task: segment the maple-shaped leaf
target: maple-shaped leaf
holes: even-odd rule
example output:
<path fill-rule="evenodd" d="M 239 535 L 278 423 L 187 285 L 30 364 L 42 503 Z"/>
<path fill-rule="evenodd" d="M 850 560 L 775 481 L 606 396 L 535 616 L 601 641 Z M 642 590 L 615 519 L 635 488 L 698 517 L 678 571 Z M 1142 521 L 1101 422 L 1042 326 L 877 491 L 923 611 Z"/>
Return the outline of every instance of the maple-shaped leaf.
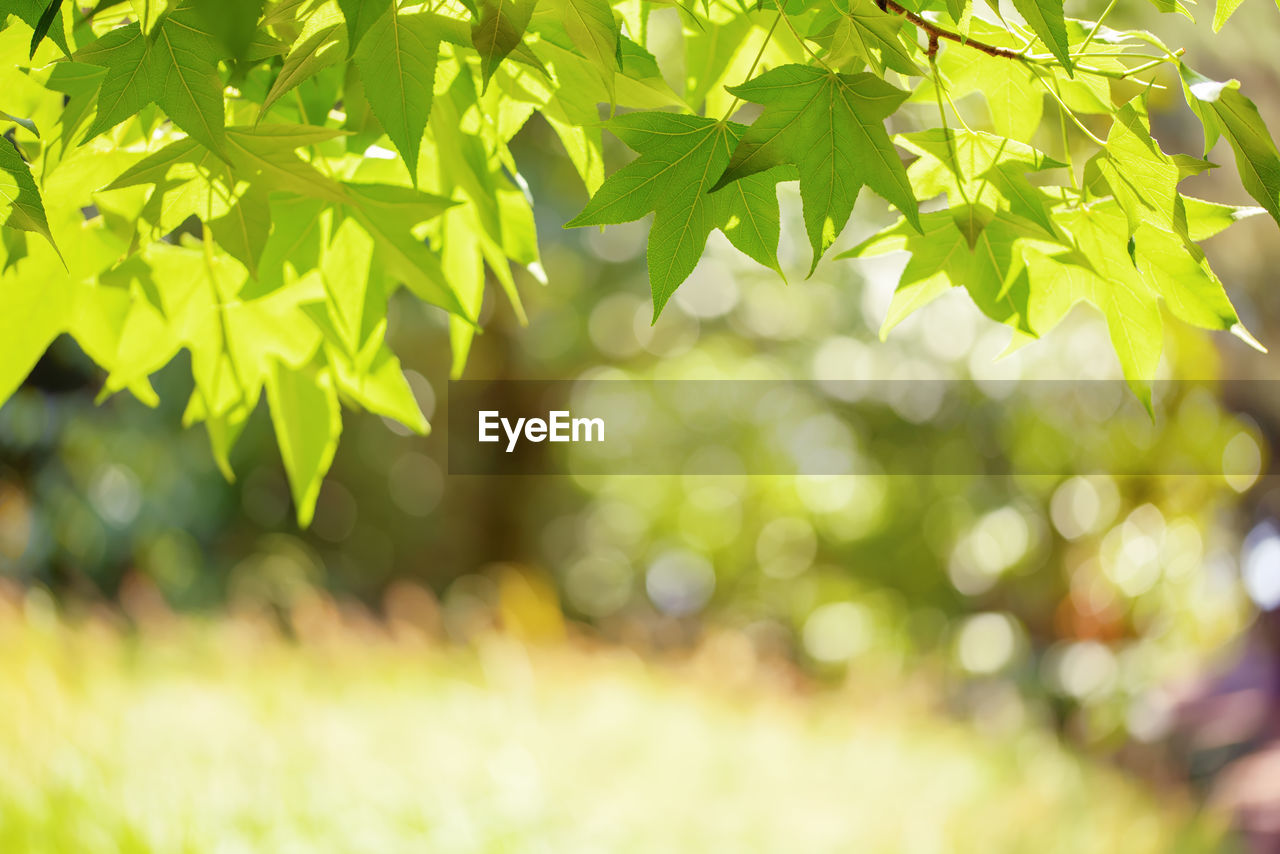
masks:
<path fill-rule="evenodd" d="M 966 288 L 974 302 L 987 316 L 1031 336 L 1040 334 L 1029 317 L 1030 285 L 1024 271 L 1021 249 L 1023 243 L 1040 247 L 1047 252 L 1068 250 L 1034 223 L 1007 212 L 975 205 L 963 205 L 956 208 L 922 214 L 918 231 L 902 220 L 837 257 L 841 258 L 864 257 L 904 250 L 911 253 L 881 329 L 882 337 L 910 314 L 956 285 Z M 961 223 L 977 221 L 983 224 L 976 234 L 965 230 Z"/>
<path fill-rule="evenodd" d="M 744 185 L 710 193 L 714 180 L 724 169 L 746 128 L 739 124 L 695 116 L 655 112 L 625 114 L 610 121 L 606 127 L 642 156 L 611 175 L 577 216 L 566 227 L 615 224 L 637 220 L 652 212 L 656 215 L 649 236 L 647 257 L 656 319 L 667 301 L 697 265 L 711 230 L 720 228 L 735 246 L 762 264 L 777 269 L 776 251 L 779 229 L 779 212 L 774 184 L 783 176 L 775 173 L 750 176 Z"/>
<path fill-rule="evenodd" d="M 825 47 L 827 63 L 842 69 L 855 62 L 864 63 L 882 77 L 886 68 L 908 76 L 921 74 L 921 67 L 916 58 L 920 51 L 911 39 L 904 41 L 902 34 L 907 25 L 901 16 L 881 10 L 874 0 L 841 0 L 820 8 L 813 25 L 815 33 L 812 40 Z"/>
<path fill-rule="evenodd" d="M 75 60 L 107 68 L 99 88 L 98 114 L 84 137 L 85 142 L 138 113 L 142 108 L 153 102 L 160 106 L 177 127 L 226 160 L 223 84 L 216 63 L 223 51 L 194 7 L 186 2 L 165 12 L 150 34 L 143 33 L 137 22 L 115 29 L 76 54 Z"/>
<path fill-rule="evenodd" d="M 555 6 L 565 30 L 574 47 L 600 72 L 602 81 L 609 93 L 611 100 L 616 97 L 615 73 L 619 66 L 619 33 L 612 8 L 606 0 L 555 0 Z"/>
<path fill-rule="evenodd" d="M 97 114 L 81 141 L 86 142 L 138 113 L 144 107 L 156 99 L 161 83 L 156 72 L 157 66 L 151 59 L 151 42 L 136 23 L 112 30 L 75 54 L 75 59 L 80 62 L 105 68 L 106 72 L 99 84 Z"/>
<path fill-rule="evenodd" d="M 1163 323 L 1158 305 L 1163 301 L 1173 315 L 1186 323 L 1206 329 L 1229 331 L 1256 348 L 1263 349 L 1243 325 L 1198 245 L 1188 244 L 1183 236 L 1144 221 L 1127 241 L 1127 215 L 1114 199 L 1085 206 L 1071 205 L 1055 212 L 1058 222 L 1071 239 L 1073 251 L 1045 259 L 1033 250 L 1025 254 L 1033 288 L 1031 315 L 1040 318 L 1041 332 L 1047 331 L 1076 302 L 1087 301 L 1103 314 L 1124 374 L 1136 394 L 1149 408 L 1151 396 L 1149 381 L 1153 378 L 1163 345 Z M 1193 211 L 1188 217 L 1197 236 L 1207 237 L 1249 210 L 1229 208 L 1225 218 L 1207 204 L 1194 199 Z M 1215 217 L 1216 225 L 1205 227 L 1204 214 Z"/>
<path fill-rule="evenodd" d="M 400 14 L 392 4 L 369 27 L 362 42 L 354 52 L 354 61 L 360 73 L 370 107 L 404 160 L 412 180 L 416 185 L 418 156 L 431 107 L 439 40 L 433 16 L 421 14 Z"/>
<path fill-rule="evenodd" d="M 395 5 L 391 0 L 338 0 L 347 28 L 349 49 L 354 52 L 358 47 L 363 37 L 369 30 L 377 19 L 381 17 L 385 10 Z"/>
<path fill-rule="evenodd" d="M 904 167 L 884 127 L 884 120 L 900 106 L 909 94 L 868 73 L 842 74 L 795 64 L 778 67 L 728 91 L 745 100 L 764 105 L 764 111 L 742 136 L 725 171 L 715 184 L 715 189 L 784 164 L 798 167 L 805 224 L 813 250 L 811 271 L 845 226 L 859 191 L 864 183 L 899 208 L 912 225 L 918 224 L 917 203 Z"/>
<path fill-rule="evenodd" d="M 896 140 L 900 146 L 921 156 L 906 170 L 917 198 L 928 199 L 945 192 L 952 207 L 973 204 L 996 210 L 1006 210 L 1038 224 L 1052 235 L 1053 229 L 1049 207 L 1052 199 L 1026 179 L 1026 173 L 1065 166 L 1025 143 L 988 133 L 965 130 L 932 129 L 899 135 Z"/>
<path fill-rule="evenodd" d="M 1099 153 L 1092 162 L 1106 182 L 1120 207 L 1126 213 L 1128 233 L 1133 234 L 1143 219 L 1152 219 L 1159 227 L 1185 232 L 1186 226 L 1177 186 L 1182 177 L 1180 168 L 1172 158 L 1163 152 L 1152 136 L 1141 96 L 1119 107 L 1107 137 L 1105 150 Z"/>
<path fill-rule="evenodd" d="M 1037 71 L 1031 64 L 1014 61 L 957 45 L 948 45 L 938 56 L 937 64 L 944 78 L 947 93 L 954 99 L 979 91 L 986 102 L 993 130 L 999 135 L 1020 140 L 1030 140 L 1041 123 L 1046 92 L 1044 85 L 1037 77 Z M 972 36 L 990 45 L 1016 51 L 1024 45 L 1017 37 L 1002 28 L 974 18 L 971 25 Z M 912 93 L 912 101 L 933 104 L 937 97 L 937 92 L 932 80 L 924 80 Z"/>

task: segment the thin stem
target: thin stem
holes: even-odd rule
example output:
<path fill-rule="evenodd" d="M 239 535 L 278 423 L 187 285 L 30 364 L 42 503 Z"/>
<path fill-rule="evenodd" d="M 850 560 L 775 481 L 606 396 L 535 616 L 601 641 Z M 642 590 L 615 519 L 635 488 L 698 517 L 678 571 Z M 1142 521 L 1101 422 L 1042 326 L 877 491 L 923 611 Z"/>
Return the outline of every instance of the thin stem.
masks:
<path fill-rule="evenodd" d="M 1078 51 L 1082 52 L 1087 48 L 1097 34 L 1101 27 L 1103 22 L 1116 5 L 1117 0 L 1111 0 L 1099 17 L 1081 45 Z"/>
<path fill-rule="evenodd" d="M 804 39 L 797 31 L 787 15 L 779 6 L 780 18 L 787 26 L 790 31 L 805 52 L 826 70 L 834 73 L 832 68 L 808 46 Z"/>
<path fill-rule="evenodd" d="M 1069 173 L 1072 189 L 1078 192 L 1080 188 L 1074 168 L 1069 137 L 1067 131 L 1067 122 L 1065 110 L 1060 106 L 1059 108 L 1061 140 L 1063 148 L 1064 157 Z"/>
<path fill-rule="evenodd" d="M 881 9 L 898 15 L 929 35 L 931 41 L 947 40 L 977 50 L 991 56 L 1019 61 L 1031 67 L 1042 66 L 1061 67 L 1061 63 L 1051 58 L 1041 58 L 1027 53 L 1026 48 L 1019 50 L 994 45 L 950 31 L 891 0 L 875 0 Z M 1154 61 L 1138 67 L 1121 71 L 1112 71 L 1076 65 L 1075 71 L 1096 76 L 1123 80 L 1135 74 L 1149 69 L 1161 63 Z M 1167 61 L 1176 61 L 1183 51 L 1169 53 Z M 1094 32 L 1090 36 L 1090 40 L 1099 28 L 1095 25 Z M 1081 49 L 1089 43 L 1088 38 Z"/>
<path fill-rule="evenodd" d="M 1105 141 L 1099 138 L 1086 126 L 1078 118 L 1065 103 L 1054 86 L 1050 86 L 1037 69 L 1032 65 L 1033 74 L 1064 112 L 1091 141 L 1100 146 L 1106 146 Z"/>
<path fill-rule="evenodd" d="M 931 36 L 930 42 L 929 61 L 933 79 L 937 106 L 949 157 L 951 161 L 950 165 L 957 178 L 957 186 L 966 205 L 971 203 L 964 186 L 964 181 L 960 171 L 958 156 L 953 137 L 948 126 L 944 102 L 944 85 L 936 63 L 936 51 L 937 39 Z"/>
<path fill-rule="evenodd" d="M 767 33 L 746 75 L 747 80 L 751 79 L 763 55 L 775 32 L 777 27 L 783 16 L 781 9 L 779 9 L 779 15 L 774 21 Z M 733 114 L 741 102 L 741 98 L 735 95 L 735 98 L 723 117 L 722 120 L 728 120 Z"/>

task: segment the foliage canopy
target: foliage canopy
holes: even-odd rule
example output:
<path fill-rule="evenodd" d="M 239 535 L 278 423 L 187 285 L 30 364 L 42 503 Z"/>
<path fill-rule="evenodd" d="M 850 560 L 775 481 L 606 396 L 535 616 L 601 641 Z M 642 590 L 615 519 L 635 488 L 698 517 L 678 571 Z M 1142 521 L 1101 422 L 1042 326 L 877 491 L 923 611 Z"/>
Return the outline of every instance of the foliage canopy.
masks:
<path fill-rule="evenodd" d="M 1238 82 L 1207 79 L 1152 33 L 1108 27 L 1112 1 L 1096 21 L 1065 18 L 1062 0 L 987 0 L 534 0 L 102 0 L 90 8 L 57 0 L 0 0 L 1 109 L 0 196 L 5 212 L 0 283 L 0 402 L 16 388 L 55 336 L 68 332 L 107 373 L 104 395 L 127 389 L 145 403 L 157 400 L 147 376 L 188 349 L 195 383 L 184 420 L 204 423 L 221 467 L 265 390 L 301 522 L 306 525 L 341 432 L 344 401 L 425 431 L 427 425 L 385 340 L 387 299 L 400 286 L 449 313 L 455 374 L 465 364 L 488 277 L 520 308 L 515 267 L 542 279 L 531 198 L 508 144 L 535 112 L 556 132 L 591 199 L 569 226 L 608 225 L 654 216 L 647 249 L 655 318 L 698 262 L 713 229 L 754 260 L 780 272 L 778 182 L 798 181 L 813 269 L 841 235 L 864 185 L 898 210 L 902 219 L 839 257 L 910 251 L 884 330 L 951 287 L 964 287 L 983 313 L 1016 329 L 1015 342 L 1045 334 L 1079 301 L 1101 310 L 1125 374 L 1143 397 L 1163 346 L 1161 302 L 1180 321 L 1251 339 L 1198 244 L 1242 217 L 1264 212 L 1280 222 L 1280 152 Z M 1184 196 L 1178 184 L 1214 164 L 1164 150 L 1151 134 L 1147 101 L 1162 83 L 1180 93 L 1204 128 L 1205 152 L 1225 138 L 1242 183 L 1260 207 L 1238 207 Z M 649 22 L 663 10 L 679 16 L 680 48 L 658 45 Z M 633 148 L 636 158 L 605 178 L 605 133 Z M 1241 0 L 1219 0 L 1212 26 L 1223 27 Z M 1179 0 L 1151 0 L 1158 11 L 1193 16 Z"/>

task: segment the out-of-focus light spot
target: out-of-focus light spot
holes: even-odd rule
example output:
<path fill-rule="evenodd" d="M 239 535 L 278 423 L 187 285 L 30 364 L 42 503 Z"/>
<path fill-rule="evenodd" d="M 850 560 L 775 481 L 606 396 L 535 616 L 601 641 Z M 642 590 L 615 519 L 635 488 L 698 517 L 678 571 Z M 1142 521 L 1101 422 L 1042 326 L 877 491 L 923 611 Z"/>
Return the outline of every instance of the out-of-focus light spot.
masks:
<path fill-rule="evenodd" d="M 393 464 L 388 474 L 388 488 L 391 499 L 399 509 L 409 515 L 421 517 L 426 516 L 438 505 L 443 492 L 443 476 L 438 464 L 424 453 L 408 452 L 399 457 Z"/>
<path fill-rule="evenodd" d="M 1012 566 L 1026 554 L 1031 544 L 1031 534 L 1027 519 L 1014 507 L 1006 506 L 985 515 L 974 528 L 969 537 L 970 552 L 978 568 L 992 575 L 998 575 Z"/>
<path fill-rule="evenodd" d="M 870 378 L 877 376 L 875 351 L 856 339 L 840 336 L 826 338 L 813 356 L 811 371 L 824 393 L 838 400 L 849 401 L 859 401 L 867 392 Z"/>
<path fill-rule="evenodd" d="M 1149 693 L 1133 700 L 1126 715 L 1126 726 L 1131 735 L 1140 742 L 1151 743 L 1163 738 L 1167 735 L 1173 722 L 1172 710 L 1169 701 L 1161 695 Z"/>
<path fill-rule="evenodd" d="M 364 159 L 385 160 L 394 160 L 397 156 L 396 152 L 375 144 L 369 146 L 365 151 L 363 155 Z"/>
<path fill-rule="evenodd" d="M 867 649 L 871 644 L 873 632 L 871 617 L 866 608 L 852 602 L 844 601 L 825 604 L 815 609 L 804 623 L 802 638 L 805 649 L 811 657 L 819 661 L 833 663 L 849 660 Z"/>
<path fill-rule="evenodd" d="M 687 353 L 697 342 L 701 326 L 698 320 L 674 306 L 663 312 L 662 316 L 654 324 L 650 305 L 646 303 L 638 307 L 633 317 L 633 335 L 643 349 L 649 353 L 670 359 Z"/>
<path fill-rule="evenodd" d="M 829 413 L 821 413 L 807 418 L 787 431 L 786 438 L 789 454 L 794 461 L 798 471 L 806 473 L 821 473 L 825 475 L 849 475 L 857 473 L 859 467 L 855 436 L 847 423 Z"/>
<path fill-rule="evenodd" d="M 977 674 L 993 674 L 1003 669 L 1012 662 L 1017 645 L 1018 635 L 1014 622 L 1009 616 L 1001 613 L 981 613 L 968 618 L 960 630 L 956 644 L 956 656 L 961 666 L 967 671 Z"/>
<path fill-rule="evenodd" d="M 1084 699 L 1105 693 L 1114 686 L 1118 673 L 1118 668 L 1114 654 L 1108 647 L 1097 641 L 1082 641 L 1054 647 L 1046 656 L 1045 665 L 1047 678 L 1061 693 L 1080 699 Z"/>
<path fill-rule="evenodd" d="M 642 310 L 644 305 L 639 298 L 629 293 L 616 293 L 599 301 L 591 313 L 588 322 L 588 332 L 592 342 L 599 352 L 610 357 L 622 359 L 635 355 L 641 348 L 634 330 L 634 323 L 637 311 Z"/>
<path fill-rule="evenodd" d="M 890 378 L 895 381 L 887 385 L 887 400 L 891 407 L 903 418 L 914 423 L 924 423 L 936 416 L 942 404 L 945 391 L 942 374 L 934 365 L 919 359 L 907 358 L 893 365 Z"/>
<path fill-rule="evenodd" d="M 795 485 L 798 496 L 807 509 L 814 513 L 830 513 L 843 509 L 852 502 L 857 491 L 856 478 L 825 475 L 803 475 L 795 478 Z"/>
<path fill-rule="evenodd" d="M 1027 519 L 1014 507 L 1006 506 L 985 515 L 956 544 L 951 553 L 948 566 L 949 577 L 956 590 L 966 595 L 978 595 L 990 589 L 1001 575 L 1025 557 L 1033 543 L 1033 532 Z"/>
<path fill-rule="evenodd" d="M 707 319 L 721 317 L 737 306 L 740 294 L 735 280 L 718 269 L 709 265 L 701 265 L 676 292 L 674 296 L 675 301 L 685 311 L 696 318 Z"/>
<path fill-rule="evenodd" d="M 601 260 L 612 263 L 625 263 L 637 257 L 645 246 L 648 228 L 643 221 L 614 225 L 602 230 L 592 228 L 583 230 L 584 238 L 589 250 Z"/>
<path fill-rule="evenodd" d="M 1072 540 L 1094 533 L 1110 522 L 1119 506 L 1119 495 L 1113 481 L 1105 476 L 1077 476 L 1064 481 L 1055 491 L 1050 503 L 1050 516 L 1055 527 L 1064 538 Z"/>
<path fill-rule="evenodd" d="M 1228 485 L 1238 493 L 1242 493 L 1251 487 L 1257 479 L 1260 472 L 1262 463 L 1261 452 L 1255 439 L 1247 432 L 1242 430 L 1229 440 L 1223 449 L 1222 460 L 1224 477 Z"/>
<path fill-rule="evenodd" d="M 117 464 L 107 464 L 99 470 L 89 490 L 89 497 L 95 509 L 103 519 L 114 527 L 121 528 L 128 526 L 136 519 L 142 503 L 142 492 L 137 477 L 132 470 L 125 466 Z"/>
<path fill-rule="evenodd" d="M 1123 524 L 1109 532 L 1103 541 L 1101 553 L 1103 571 L 1123 593 L 1131 598 L 1139 596 L 1152 588 L 1161 575 L 1160 556 L 1166 528 L 1163 516 L 1153 504 L 1145 504 L 1133 510 Z"/>
<path fill-rule="evenodd" d="M 1026 351 L 1004 354 L 1011 334 L 1005 327 L 989 323 L 970 350 L 967 367 L 976 384 L 985 395 L 993 399 L 1004 399 L 1015 391 L 1018 380 L 1022 377 Z"/>
<path fill-rule="evenodd" d="M 756 542 L 756 556 L 762 570 L 766 575 L 776 578 L 789 579 L 800 575 L 812 565 L 817 551 L 817 538 L 812 526 L 807 520 L 797 517 L 782 517 L 771 520 L 761 530 Z"/>
<path fill-rule="evenodd" d="M 1258 525 L 1247 536 L 1244 545 L 1244 556 L 1241 570 L 1245 589 L 1252 601 L 1261 609 L 1269 611 L 1280 607 L 1280 532 L 1274 524 L 1268 521 Z"/>
<path fill-rule="evenodd" d="M 976 312 L 968 298 L 960 289 L 951 289 L 923 311 L 921 331 L 924 345 L 934 356 L 947 361 L 957 361 L 965 357 L 975 342 L 977 327 Z"/>
<path fill-rule="evenodd" d="M 745 290 L 744 299 L 735 315 L 747 334 L 760 338 L 778 340 L 788 340 L 803 337 L 811 322 L 809 302 L 795 298 L 780 282 L 770 281 L 756 281 Z"/>
<path fill-rule="evenodd" d="M 861 296 L 861 310 L 865 324 L 869 329 L 878 330 L 884 322 L 909 257 L 904 253 L 895 253 L 890 255 L 875 256 L 859 260 L 858 269 L 864 280 Z M 903 323 L 908 324 L 914 322 L 911 316 Z"/>
<path fill-rule="evenodd" d="M 646 574 L 645 585 L 648 596 L 658 610 L 669 616 L 687 616 L 700 611 L 710 599 L 715 587 L 715 573 L 713 567 L 704 557 L 688 551 L 678 550 L 664 553 L 651 564 Z"/>
<path fill-rule="evenodd" d="M 631 597 L 634 579 L 631 564 L 621 552 L 612 550 L 591 554 L 570 565 L 565 576 L 565 589 L 570 602 L 578 611 L 589 616 L 599 618 L 615 613 L 627 604 Z"/>

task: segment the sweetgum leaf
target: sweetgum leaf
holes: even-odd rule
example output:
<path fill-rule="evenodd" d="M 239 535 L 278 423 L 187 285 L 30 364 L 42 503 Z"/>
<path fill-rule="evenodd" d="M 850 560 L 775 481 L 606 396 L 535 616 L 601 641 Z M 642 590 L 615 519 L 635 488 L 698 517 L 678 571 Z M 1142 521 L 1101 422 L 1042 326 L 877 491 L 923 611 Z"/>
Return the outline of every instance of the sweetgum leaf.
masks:
<path fill-rule="evenodd" d="M 731 153 L 746 131 L 742 125 L 695 116 L 652 112 L 623 115 L 610 121 L 607 127 L 642 156 L 610 176 L 568 227 L 623 223 L 655 213 L 648 245 L 649 274 L 653 296 L 655 320 L 675 290 L 697 265 L 710 231 L 719 227 L 742 251 L 776 269 L 778 207 L 773 185 L 779 177 L 752 173 L 748 186 L 710 193 L 715 179 L 729 163 Z"/>
<path fill-rule="evenodd" d="M 897 109 L 909 94 L 870 74 L 841 74 L 801 65 L 784 65 L 729 90 L 744 100 L 764 105 L 764 111 L 741 137 L 725 170 L 715 183 L 715 189 L 785 164 L 798 169 L 806 227 L 813 250 L 812 270 L 846 224 L 859 191 L 864 183 L 900 209 L 912 225 L 918 223 L 916 199 L 902 163 L 884 127 L 884 120 Z"/>

